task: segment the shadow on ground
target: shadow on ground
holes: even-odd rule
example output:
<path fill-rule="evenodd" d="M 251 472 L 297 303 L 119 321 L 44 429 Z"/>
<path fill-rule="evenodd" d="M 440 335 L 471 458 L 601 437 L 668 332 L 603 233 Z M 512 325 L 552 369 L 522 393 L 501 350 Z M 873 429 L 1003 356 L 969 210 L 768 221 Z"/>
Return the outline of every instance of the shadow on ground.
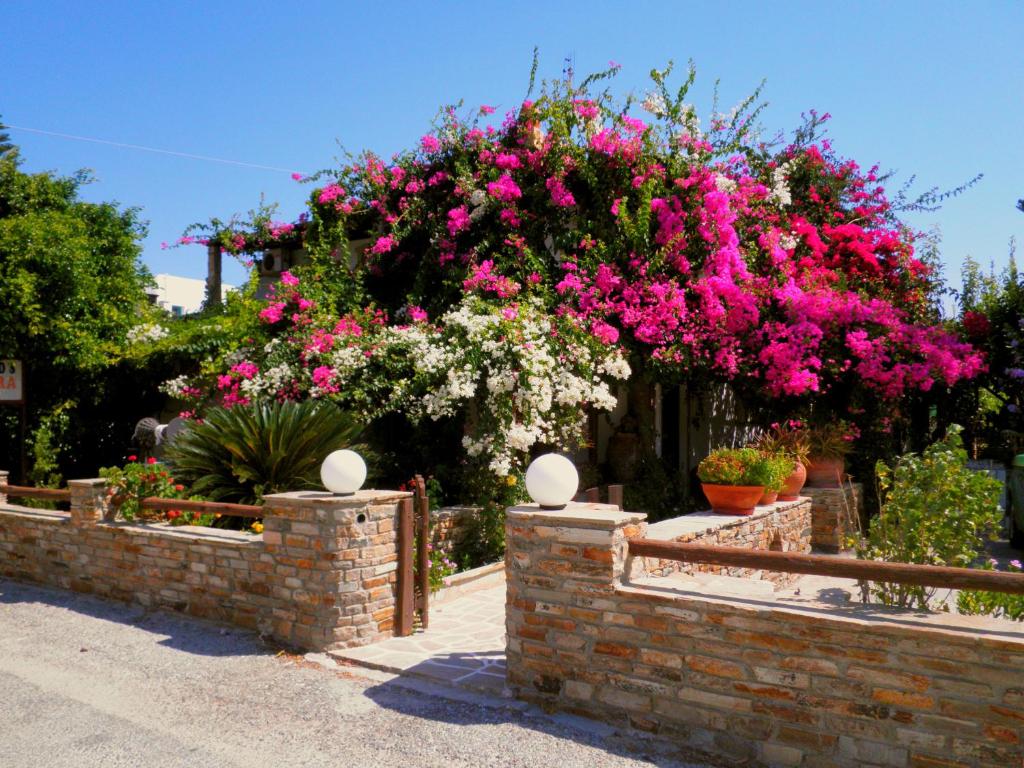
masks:
<path fill-rule="evenodd" d="M 164 636 L 157 644 L 192 654 L 217 657 L 264 655 L 272 655 L 276 650 L 263 642 L 256 634 L 239 628 L 228 627 L 199 618 L 88 595 L 39 585 L 0 578 L 0 610 L 4 604 L 37 604 L 138 628 L 152 634 Z"/>
<path fill-rule="evenodd" d="M 430 691 L 423 691 L 427 696 L 410 695 L 410 682 L 407 678 L 399 682 L 387 682 L 367 689 L 364 694 L 379 706 L 404 715 L 462 726 L 484 725 L 508 722 L 560 739 L 570 739 L 580 744 L 600 749 L 617 756 L 645 762 L 660 768 L 723 768 L 735 764 L 681 747 L 668 739 L 617 728 L 594 720 L 566 714 L 546 714 L 539 709 L 511 699 L 503 699 L 471 693 L 453 694 L 461 706 L 436 707 L 428 699 Z"/>

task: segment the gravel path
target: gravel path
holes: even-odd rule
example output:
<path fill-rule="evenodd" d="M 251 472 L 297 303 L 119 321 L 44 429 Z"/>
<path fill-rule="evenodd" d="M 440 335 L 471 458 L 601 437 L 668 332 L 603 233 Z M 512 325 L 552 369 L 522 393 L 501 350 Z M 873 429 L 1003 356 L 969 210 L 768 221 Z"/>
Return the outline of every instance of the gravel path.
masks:
<path fill-rule="evenodd" d="M 603 726 L 576 718 L 548 716 L 515 702 L 447 691 L 421 682 L 407 682 L 361 670 L 318 664 L 308 658 L 275 653 L 250 634 L 178 616 L 0 579 L 0 767 L 13 768 L 180 766 L 245 768 L 336 765 L 346 768 L 397 768 L 505 766 L 579 768 L 656 766 L 694 768 L 664 743 L 618 734 Z"/>

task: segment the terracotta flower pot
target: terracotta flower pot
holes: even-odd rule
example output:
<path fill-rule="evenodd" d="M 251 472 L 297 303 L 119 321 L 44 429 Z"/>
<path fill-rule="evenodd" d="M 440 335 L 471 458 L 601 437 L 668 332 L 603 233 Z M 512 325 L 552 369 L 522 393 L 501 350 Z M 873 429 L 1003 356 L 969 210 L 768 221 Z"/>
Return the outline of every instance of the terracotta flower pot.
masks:
<path fill-rule="evenodd" d="M 807 469 L 802 463 L 797 461 L 794 470 L 787 478 L 783 486 L 778 495 L 778 501 L 796 501 L 799 497 L 799 492 L 804 486 L 807 480 Z"/>
<path fill-rule="evenodd" d="M 753 515 L 754 509 L 765 490 L 764 486 L 739 486 L 717 485 L 702 483 L 702 489 L 710 504 L 714 513 L 718 514 L 741 515 Z"/>
<path fill-rule="evenodd" d="M 757 503 L 757 506 L 765 506 L 773 504 L 777 501 L 779 493 L 776 491 L 768 492 L 770 491 L 765 491 Z"/>
<path fill-rule="evenodd" d="M 845 467 L 845 459 L 841 457 L 837 458 L 829 457 L 810 457 L 808 461 L 807 474 L 807 487 L 818 488 L 841 488 Z"/>

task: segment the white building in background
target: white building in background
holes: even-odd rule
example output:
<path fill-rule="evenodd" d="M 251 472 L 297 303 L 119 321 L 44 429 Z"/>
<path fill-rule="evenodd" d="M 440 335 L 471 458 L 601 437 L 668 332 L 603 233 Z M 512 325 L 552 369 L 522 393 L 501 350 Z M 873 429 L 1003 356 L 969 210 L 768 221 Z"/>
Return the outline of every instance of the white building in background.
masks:
<path fill-rule="evenodd" d="M 189 278 L 167 274 L 156 274 L 154 278 L 156 286 L 147 292 L 151 302 L 166 310 L 176 317 L 197 312 L 201 309 L 205 297 L 206 280 Z M 224 294 L 238 289 L 234 286 L 224 284 L 222 288 Z"/>

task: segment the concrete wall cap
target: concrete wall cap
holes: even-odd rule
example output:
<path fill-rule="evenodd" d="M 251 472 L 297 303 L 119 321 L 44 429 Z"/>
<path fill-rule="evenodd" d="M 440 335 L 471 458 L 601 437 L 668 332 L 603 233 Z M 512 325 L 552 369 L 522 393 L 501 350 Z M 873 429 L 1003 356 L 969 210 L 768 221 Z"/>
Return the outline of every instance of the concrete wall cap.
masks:
<path fill-rule="evenodd" d="M 106 486 L 107 480 L 103 478 L 90 478 L 88 479 L 80 479 L 68 480 L 67 484 L 69 488 L 98 488 Z"/>
<path fill-rule="evenodd" d="M 319 508 L 327 507 L 342 508 L 360 507 L 372 504 L 380 504 L 412 497 L 413 493 L 398 491 L 365 489 L 356 492 L 351 495 L 338 495 L 325 491 L 302 491 L 274 494 L 264 496 L 264 504 L 271 507 L 278 506 L 290 507 Z"/>
<path fill-rule="evenodd" d="M 507 509 L 507 518 L 517 520 L 533 520 L 551 525 L 565 525 L 580 524 L 590 527 L 615 528 L 644 521 L 647 517 L 646 513 L 621 511 L 614 505 L 607 504 L 570 502 L 563 510 L 542 510 L 538 504 L 520 505 Z"/>

